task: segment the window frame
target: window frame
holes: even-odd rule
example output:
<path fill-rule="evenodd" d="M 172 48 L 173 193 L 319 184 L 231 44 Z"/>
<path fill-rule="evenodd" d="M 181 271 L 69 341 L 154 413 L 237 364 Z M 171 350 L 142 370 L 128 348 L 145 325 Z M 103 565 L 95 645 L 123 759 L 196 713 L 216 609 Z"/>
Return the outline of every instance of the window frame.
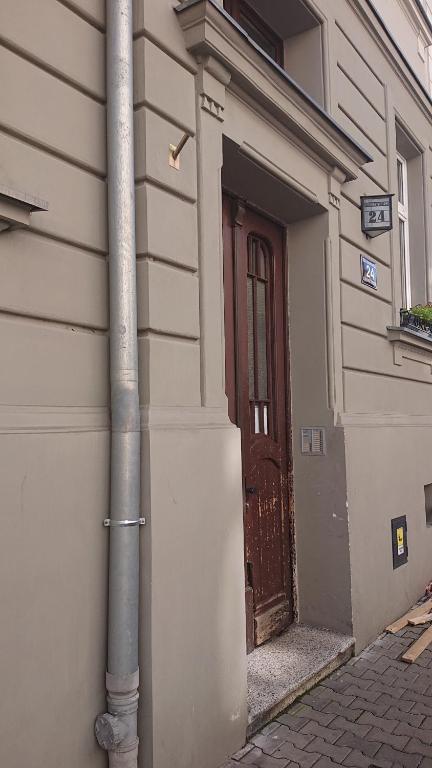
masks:
<path fill-rule="evenodd" d="M 412 305 L 411 282 L 411 269 L 409 239 L 409 207 L 408 184 L 408 175 L 407 160 L 399 153 L 397 153 L 398 207 L 399 245 L 401 265 L 402 295 L 402 304 L 407 305 L 403 308 L 410 309 Z M 402 185 L 402 193 L 403 201 L 400 200 L 399 189 L 399 181 L 401 177 Z M 403 225 L 403 253 L 401 246 L 401 221 Z M 398 164 L 400 164 L 402 174 L 399 178 Z"/>
<path fill-rule="evenodd" d="M 269 43 L 275 48 L 276 56 L 271 58 L 280 66 L 284 67 L 284 42 L 277 34 L 261 17 L 245 0 L 224 0 L 224 8 L 233 18 L 238 23 L 242 26 L 241 21 L 243 15 L 260 33 L 263 37 L 268 39 Z"/>

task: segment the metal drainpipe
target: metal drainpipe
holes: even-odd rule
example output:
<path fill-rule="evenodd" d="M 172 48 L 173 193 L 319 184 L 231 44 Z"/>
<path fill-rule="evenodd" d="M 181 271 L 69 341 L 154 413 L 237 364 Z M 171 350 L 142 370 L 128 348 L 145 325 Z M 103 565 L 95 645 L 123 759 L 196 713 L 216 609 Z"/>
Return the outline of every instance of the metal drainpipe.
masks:
<path fill-rule="evenodd" d="M 105 522 L 110 531 L 108 631 L 108 655 L 106 679 L 108 713 L 97 717 L 95 725 L 96 736 L 101 747 L 109 752 L 109 768 L 136 768 L 138 756 L 137 722 L 139 673 L 138 662 L 139 562 L 139 527 L 144 521 L 140 519 L 140 421 L 138 383 L 137 304 L 136 271 L 133 108 L 132 7 L 132 0 L 107 0 L 107 107 L 110 327 L 111 439 L 111 483 L 110 516 Z"/>

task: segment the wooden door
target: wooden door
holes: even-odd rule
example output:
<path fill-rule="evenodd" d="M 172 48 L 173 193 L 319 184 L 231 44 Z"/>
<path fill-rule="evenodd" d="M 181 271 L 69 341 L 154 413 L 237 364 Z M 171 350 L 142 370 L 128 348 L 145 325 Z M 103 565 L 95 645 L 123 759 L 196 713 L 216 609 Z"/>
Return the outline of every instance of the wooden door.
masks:
<path fill-rule="evenodd" d="M 244 487 L 245 575 L 248 651 L 285 629 L 293 618 L 292 597 L 290 521 L 291 492 L 290 473 L 290 441 L 286 307 L 285 300 L 284 232 L 280 227 L 231 198 L 224 196 L 223 211 L 226 349 L 226 377 L 230 419 L 241 428 Z"/>

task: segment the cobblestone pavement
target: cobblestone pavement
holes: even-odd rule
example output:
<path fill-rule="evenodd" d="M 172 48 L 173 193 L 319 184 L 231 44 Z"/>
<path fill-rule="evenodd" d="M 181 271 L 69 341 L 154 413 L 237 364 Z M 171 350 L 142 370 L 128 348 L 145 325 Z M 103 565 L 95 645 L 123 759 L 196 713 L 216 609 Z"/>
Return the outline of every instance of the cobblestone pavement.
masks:
<path fill-rule="evenodd" d="M 365 651 L 329 677 L 251 739 L 247 745 L 222 767 L 239 768 L 244 765 L 259 768 L 334 768 L 340 766 L 359 768 L 376 766 L 380 768 L 432 768 L 432 651 L 426 649 L 414 664 L 409 665 L 399 660 L 406 648 L 424 631 L 425 627 L 409 627 L 394 635 L 383 635 Z"/>

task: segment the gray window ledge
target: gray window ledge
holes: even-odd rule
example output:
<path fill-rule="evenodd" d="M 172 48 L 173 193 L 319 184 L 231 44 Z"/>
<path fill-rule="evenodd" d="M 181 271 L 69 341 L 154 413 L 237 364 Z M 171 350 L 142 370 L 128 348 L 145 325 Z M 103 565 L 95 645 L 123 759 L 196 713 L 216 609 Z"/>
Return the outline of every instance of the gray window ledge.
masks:
<path fill-rule="evenodd" d="M 421 349 L 424 349 L 432 353 L 432 337 L 428 334 L 408 328 L 397 326 L 387 326 L 388 339 L 392 342 L 402 342 Z"/>
<path fill-rule="evenodd" d="M 49 210 L 47 202 L 38 198 L 25 193 L 20 193 L 10 189 L 4 185 L 0 185 L 0 232 L 18 228 L 29 227 L 31 214 L 34 212 L 45 211 Z"/>
<path fill-rule="evenodd" d="M 403 366 L 406 360 L 426 365 L 429 371 L 432 376 L 432 337 L 427 334 L 410 329 L 397 326 L 387 326 L 387 332 L 388 338 L 393 347 L 393 360 L 395 365 L 399 366 Z"/>

